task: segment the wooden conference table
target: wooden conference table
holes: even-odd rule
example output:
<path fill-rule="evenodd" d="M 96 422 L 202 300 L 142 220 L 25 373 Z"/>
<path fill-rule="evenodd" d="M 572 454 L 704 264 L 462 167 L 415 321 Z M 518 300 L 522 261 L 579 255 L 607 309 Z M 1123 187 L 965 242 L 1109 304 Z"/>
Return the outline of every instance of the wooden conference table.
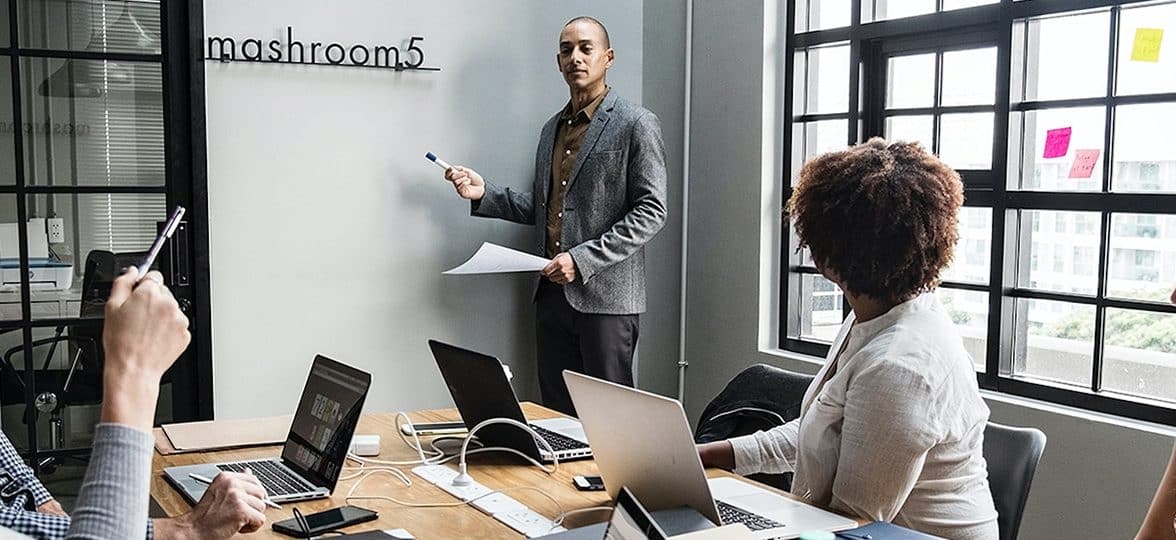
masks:
<path fill-rule="evenodd" d="M 413 508 L 382 500 L 359 500 L 352 503 L 379 512 L 378 520 L 349 527 L 343 532 L 354 532 L 366 530 L 403 528 L 419 539 L 448 538 L 521 538 L 519 534 L 494 518 L 470 506 L 431 508 Z M 561 463 L 557 472 L 551 476 L 513 455 L 482 454 L 469 456 L 469 472 L 480 483 L 492 489 L 532 486 L 539 488 L 558 501 L 564 510 L 610 505 L 611 501 L 604 492 L 580 492 L 571 485 L 573 475 L 597 475 L 598 471 L 592 459 Z M 154 453 L 151 487 L 151 498 L 171 517 L 190 511 L 191 507 L 162 475 L 163 469 L 173 466 L 278 456 L 280 445 L 240 449 L 165 455 Z M 434 485 L 412 474 L 409 466 L 400 467 L 413 481 L 413 487 L 407 487 L 393 475 L 381 473 L 367 477 L 354 495 L 385 495 L 404 501 L 420 503 L 438 502 L 452 503 L 458 500 Z M 283 504 L 281 509 L 266 508 L 267 524 L 259 532 L 240 538 L 289 538 L 272 531 L 271 523 L 293 517 L 292 508 L 297 506 L 302 513 L 307 514 L 346 504 L 344 497 L 361 477 L 339 481 L 331 498 Z M 395 431 L 395 414 L 383 414 L 365 414 L 360 420 L 357 433 L 377 433 L 381 439 L 381 455 L 372 459 L 393 460 L 412 460 L 417 454 L 403 443 Z M 549 498 L 530 490 L 507 491 L 508 495 L 550 519 L 560 512 Z M 414 422 L 434 422 L 460 419 L 456 409 L 438 409 L 409 414 Z M 569 516 L 564 525 L 571 528 L 607 519 L 607 512 L 590 512 Z M 536 419 L 558 417 L 558 413 L 532 403 L 523 403 L 527 418 Z M 727 471 L 712 469 L 706 471 L 709 477 L 735 476 Z M 356 470 L 346 469 L 344 477 Z"/>

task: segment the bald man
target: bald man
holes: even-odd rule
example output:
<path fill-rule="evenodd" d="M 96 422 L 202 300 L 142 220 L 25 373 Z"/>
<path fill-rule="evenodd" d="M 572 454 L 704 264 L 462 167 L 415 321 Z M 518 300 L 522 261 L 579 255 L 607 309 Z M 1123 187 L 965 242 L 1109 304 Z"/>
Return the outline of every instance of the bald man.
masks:
<path fill-rule="evenodd" d="M 539 382 L 544 405 L 569 414 L 575 413 L 561 373 L 566 369 L 633 386 L 632 361 L 639 334 L 639 314 L 646 310 L 644 247 L 665 224 L 667 175 L 660 123 L 653 113 L 618 96 L 605 82 L 615 57 L 606 28 L 596 18 L 578 16 L 563 27 L 558 41 L 557 64 L 571 96 L 567 105 L 544 125 L 539 141 L 532 191 L 522 192 L 491 183 L 469 167 L 454 166 L 444 175 L 461 197 L 471 201 L 472 214 L 536 226 L 535 251 L 553 260 L 542 270 L 535 296 Z"/>

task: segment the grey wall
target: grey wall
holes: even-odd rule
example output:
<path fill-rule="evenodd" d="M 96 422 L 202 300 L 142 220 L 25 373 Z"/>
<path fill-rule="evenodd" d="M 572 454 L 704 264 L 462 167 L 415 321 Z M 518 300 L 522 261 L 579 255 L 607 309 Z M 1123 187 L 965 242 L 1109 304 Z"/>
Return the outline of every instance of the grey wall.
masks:
<path fill-rule="evenodd" d="M 531 281 L 528 276 L 450 277 L 439 273 L 465 259 L 484 240 L 522 247 L 531 245 L 529 227 L 470 217 L 468 203 L 460 201 L 423 154 L 432 150 L 451 162 L 471 166 L 498 183 L 529 190 L 539 128 L 569 97 L 555 64 L 559 28 L 571 17 L 588 13 L 609 26 L 617 61 L 608 80 L 617 92 L 650 108 L 662 119 L 670 168 L 671 215 L 666 228 L 648 248 L 649 313 L 644 316 L 638 353 L 640 386 L 664 393 L 674 392 L 680 309 L 681 183 L 685 4 L 664 0 L 478 2 L 457 0 L 423 3 L 404 0 L 261 0 L 245 3 L 229 0 L 205 1 L 205 33 L 214 36 L 282 38 L 288 24 L 302 41 L 403 45 L 409 35 L 425 35 L 426 64 L 443 67 L 442 73 L 430 74 L 283 65 L 206 63 L 215 407 L 218 418 L 280 413 L 293 405 L 313 355 L 320 352 L 374 373 L 368 411 L 392 411 L 451 405 L 424 340 L 433 337 L 493 353 L 512 365 L 520 397 L 536 399 Z M 648 34 L 642 21 L 657 22 Z"/>
<path fill-rule="evenodd" d="M 647 249 L 647 280 L 650 308 L 642 317 L 638 364 L 638 387 L 670 396 L 676 395 L 681 309 L 681 276 L 683 184 L 682 180 L 686 42 L 686 3 L 679 0 L 644 0 L 643 67 L 642 90 L 643 104 L 661 119 L 669 177 L 669 216 L 665 227 Z"/>
<path fill-rule="evenodd" d="M 818 365 L 769 352 L 774 348 L 775 280 L 779 230 L 773 222 L 779 207 L 779 160 L 772 161 L 781 144 L 763 124 L 779 120 L 779 96 L 766 89 L 777 86 L 781 47 L 775 47 L 776 1 L 731 0 L 723 2 L 695 2 L 690 154 L 687 289 L 688 410 L 695 419 L 708 399 L 720 390 L 729 378 L 752 363 L 764 362 L 812 374 Z M 1172 449 L 1172 431 L 1109 418 L 1026 404 L 1023 400 L 988 399 L 994 421 L 1016 425 L 1035 426 L 1046 432 L 1050 439 L 1038 472 L 1021 530 L 1020 538 L 1131 538 L 1142 519 Z M 766 34 L 759 31 L 770 20 Z"/>

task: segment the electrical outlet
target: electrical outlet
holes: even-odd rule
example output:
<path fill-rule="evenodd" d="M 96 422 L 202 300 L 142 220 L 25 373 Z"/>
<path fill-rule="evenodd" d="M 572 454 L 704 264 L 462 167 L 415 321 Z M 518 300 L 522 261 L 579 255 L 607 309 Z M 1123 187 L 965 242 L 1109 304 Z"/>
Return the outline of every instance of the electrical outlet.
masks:
<path fill-rule="evenodd" d="M 63 218 L 48 218 L 46 223 L 48 242 L 54 244 L 60 244 L 65 242 L 65 237 L 64 222 Z"/>

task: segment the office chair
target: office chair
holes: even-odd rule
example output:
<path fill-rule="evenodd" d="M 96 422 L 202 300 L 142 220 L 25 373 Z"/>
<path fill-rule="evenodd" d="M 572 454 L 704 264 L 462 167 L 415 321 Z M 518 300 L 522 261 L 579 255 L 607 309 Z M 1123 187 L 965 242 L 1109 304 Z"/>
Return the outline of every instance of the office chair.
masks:
<path fill-rule="evenodd" d="M 102 376 L 95 340 L 85 337 L 61 335 L 65 327 L 59 327 L 54 336 L 31 341 L 30 346 L 34 358 L 38 349 L 48 346 L 43 363 L 38 370 L 34 393 L 35 399 L 32 407 L 25 407 L 24 422 L 36 422 L 40 414 L 50 414 L 50 450 L 65 448 L 63 414 L 66 406 L 84 404 L 95 404 L 101 402 Z M 26 386 L 21 372 L 15 367 L 14 357 L 25 355 L 24 345 L 18 345 L 4 352 L 0 369 L 11 371 L 16 384 L 10 395 L 20 396 L 22 404 Z M 54 353 L 61 342 L 75 346 L 73 359 L 68 370 L 50 369 Z M 40 463 L 41 467 L 52 473 L 55 461 L 51 456 Z M 84 369 L 84 364 L 98 365 L 98 369 Z M 94 359 L 83 362 L 83 358 Z"/>
<path fill-rule="evenodd" d="M 1043 453 L 1047 436 L 1039 429 L 1014 427 L 988 422 L 984 433 L 983 452 L 988 468 L 988 481 L 998 515 L 999 539 L 1004 540 L 1015 540 L 1017 535 L 1037 465 Z"/>
<path fill-rule="evenodd" d="M 695 434 L 696 443 L 713 442 L 772 428 L 799 417 L 801 405 L 805 392 L 813 380 L 812 376 L 793 372 L 763 364 L 756 364 L 744 370 L 731 379 L 723 390 L 707 405 L 701 416 Z M 791 489 L 792 473 L 776 474 L 756 474 L 749 477 L 755 480 L 787 491 Z"/>
<path fill-rule="evenodd" d="M 25 409 L 24 422 L 36 421 L 39 414 L 50 413 L 50 449 L 59 449 L 65 447 L 63 417 L 65 406 L 100 403 L 102 398 L 102 376 L 104 352 L 101 338 L 103 328 L 101 324 L 57 326 L 54 336 L 35 340 L 30 344 L 34 358 L 38 356 L 37 351 L 47 349 L 42 365 L 38 369 L 34 403 Z M 83 270 L 80 316 L 85 319 L 101 319 L 104 315 L 104 308 L 114 280 L 122 268 L 136 264 L 142 259 L 142 252 L 117 254 L 107 251 L 95 250 L 88 253 Z M 0 378 L 0 395 L 7 399 L 0 400 L 4 405 L 24 404 L 25 384 L 21 371 L 16 368 L 14 360 L 25 353 L 22 344 L 4 351 L 0 361 L 0 375 L 12 374 Z M 72 360 L 69 369 L 51 369 L 51 362 L 60 344 L 68 346 Z M 41 466 L 51 471 L 54 462 L 51 458 L 42 462 Z"/>

